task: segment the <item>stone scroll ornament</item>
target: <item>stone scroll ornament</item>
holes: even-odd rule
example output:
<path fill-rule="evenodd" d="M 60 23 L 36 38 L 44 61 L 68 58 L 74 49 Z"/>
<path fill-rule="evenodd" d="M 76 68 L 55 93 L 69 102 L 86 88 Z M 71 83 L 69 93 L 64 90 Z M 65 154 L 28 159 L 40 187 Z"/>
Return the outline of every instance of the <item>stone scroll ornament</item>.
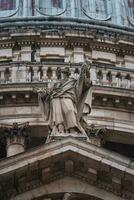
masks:
<path fill-rule="evenodd" d="M 91 110 L 92 90 L 92 84 L 90 78 L 90 67 L 87 61 L 83 65 L 82 63 L 81 71 L 78 79 L 76 79 L 70 76 L 70 72 L 68 66 L 61 70 L 62 76 L 61 80 L 54 84 L 52 88 L 46 88 L 48 87 L 40 88 L 36 88 L 34 89 L 38 94 L 39 103 L 41 110 L 42 115 L 44 119 L 47 123 L 51 130 L 51 132 L 64 133 L 72 133 L 85 134 L 85 131 L 81 124 L 81 119 L 82 119 L 84 115 L 89 114 Z"/>

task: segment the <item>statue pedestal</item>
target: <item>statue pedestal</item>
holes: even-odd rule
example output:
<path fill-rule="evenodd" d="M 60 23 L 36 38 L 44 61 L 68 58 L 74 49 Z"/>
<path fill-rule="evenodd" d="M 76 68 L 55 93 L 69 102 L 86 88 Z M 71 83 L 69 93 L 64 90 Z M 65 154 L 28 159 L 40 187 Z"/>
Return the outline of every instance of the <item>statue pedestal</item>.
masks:
<path fill-rule="evenodd" d="M 102 145 L 102 140 L 99 138 L 89 138 L 88 141 L 90 143 L 96 146 L 97 146 L 101 147 Z"/>
<path fill-rule="evenodd" d="M 86 134 L 74 132 L 75 133 L 61 133 L 57 132 L 59 133 L 52 133 L 49 135 L 48 136 L 46 142 L 47 143 L 55 141 L 64 139 L 65 138 L 70 136 L 74 138 L 76 138 L 83 141 L 87 141 L 88 138 Z"/>

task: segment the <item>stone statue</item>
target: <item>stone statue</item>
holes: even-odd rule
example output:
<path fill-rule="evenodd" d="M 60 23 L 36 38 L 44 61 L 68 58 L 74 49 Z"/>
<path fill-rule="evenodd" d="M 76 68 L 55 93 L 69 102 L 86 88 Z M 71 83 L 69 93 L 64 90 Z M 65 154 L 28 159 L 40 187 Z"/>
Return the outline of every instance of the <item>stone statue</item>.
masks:
<path fill-rule="evenodd" d="M 84 113 L 85 114 L 90 113 L 91 109 L 91 104 L 92 94 L 91 89 L 90 70 L 87 62 L 86 62 L 82 65 L 80 74 L 78 79 L 72 78 L 70 77 L 70 73 L 69 68 L 65 67 L 66 68 L 62 69 L 61 70 L 62 77 L 61 80 L 54 84 L 52 88 L 45 88 L 37 90 L 39 99 L 39 104 L 41 108 L 41 111 L 45 121 L 47 122 L 52 132 L 63 133 L 71 133 L 75 132 L 80 133 L 86 133 L 81 125 L 80 121 Z"/>

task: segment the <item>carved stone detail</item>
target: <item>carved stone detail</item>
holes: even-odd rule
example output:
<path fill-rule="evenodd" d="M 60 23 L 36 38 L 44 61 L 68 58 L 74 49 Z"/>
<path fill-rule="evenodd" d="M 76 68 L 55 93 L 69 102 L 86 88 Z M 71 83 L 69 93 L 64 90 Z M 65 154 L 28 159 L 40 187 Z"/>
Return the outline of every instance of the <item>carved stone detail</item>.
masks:
<path fill-rule="evenodd" d="M 28 137 L 28 129 L 29 123 L 22 124 L 14 123 L 12 124 L 14 125 L 10 125 L 6 124 L 1 125 L 1 132 L 5 133 L 4 134 L 5 139 L 6 137 L 6 141 L 7 157 L 9 157 L 15 155 L 19 153 L 24 152 L 25 148 L 26 140 Z"/>

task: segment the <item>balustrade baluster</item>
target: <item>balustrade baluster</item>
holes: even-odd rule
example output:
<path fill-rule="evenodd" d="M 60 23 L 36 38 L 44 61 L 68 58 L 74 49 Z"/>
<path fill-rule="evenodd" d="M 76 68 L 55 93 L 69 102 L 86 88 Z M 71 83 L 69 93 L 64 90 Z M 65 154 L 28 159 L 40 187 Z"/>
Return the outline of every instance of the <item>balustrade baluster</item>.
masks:
<path fill-rule="evenodd" d="M 126 74 L 123 73 L 122 76 L 121 87 L 123 88 L 127 88 L 127 85 Z"/>
<path fill-rule="evenodd" d="M 93 84 L 95 84 L 97 81 L 97 77 L 96 68 L 91 68 L 90 73 L 90 77 Z"/>
<path fill-rule="evenodd" d="M 3 83 L 4 83 L 5 80 L 4 71 L 1 71 L 1 80 L 0 78 L 2 84 Z"/>
<path fill-rule="evenodd" d="M 45 67 L 43 67 L 43 75 L 42 79 L 43 81 L 47 81 L 48 80 L 47 75 L 47 68 Z"/>
<path fill-rule="evenodd" d="M 115 86 L 113 87 L 117 86 L 116 74 L 115 70 L 113 73 L 112 71 L 112 86 Z"/>
<path fill-rule="evenodd" d="M 39 81 L 38 76 L 38 67 L 33 67 L 34 74 L 33 77 L 33 81 L 35 82 Z"/>
<path fill-rule="evenodd" d="M 109 85 L 108 84 L 107 75 L 107 71 L 103 71 L 103 77 L 102 84 L 105 86 Z"/>
<path fill-rule="evenodd" d="M 121 86 L 122 77 L 120 72 L 118 72 L 116 76 L 116 80 L 117 84 L 116 86 L 118 87 L 122 87 Z"/>
<path fill-rule="evenodd" d="M 56 71 L 56 67 L 53 67 L 52 70 L 52 79 L 53 81 L 57 80 Z"/>
<path fill-rule="evenodd" d="M 131 79 L 130 88 L 133 89 L 134 89 L 134 75 L 131 75 Z"/>

